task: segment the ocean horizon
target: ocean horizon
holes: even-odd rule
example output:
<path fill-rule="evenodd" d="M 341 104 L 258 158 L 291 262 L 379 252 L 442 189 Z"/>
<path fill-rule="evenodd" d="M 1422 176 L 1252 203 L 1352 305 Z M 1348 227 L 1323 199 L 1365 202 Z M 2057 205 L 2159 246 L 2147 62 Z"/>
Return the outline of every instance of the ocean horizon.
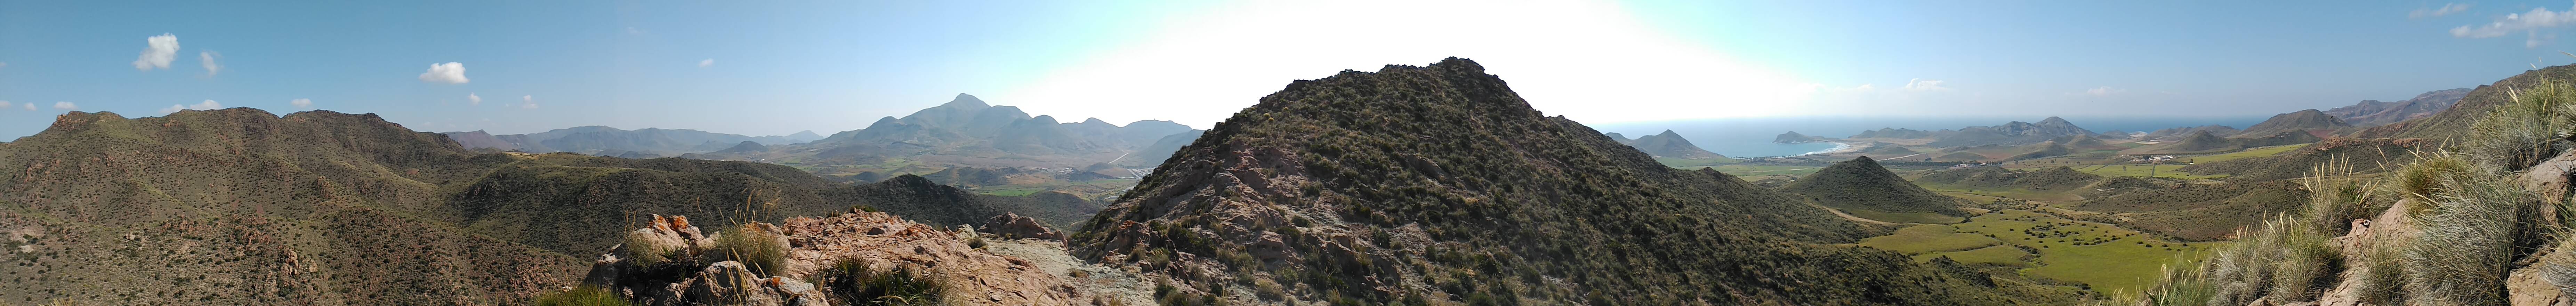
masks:
<path fill-rule="evenodd" d="M 1601 132 L 1619 133 L 1631 138 L 1657 134 L 1670 129 L 1702 149 L 1736 158 L 1790 156 L 1818 153 L 1835 149 L 1839 145 L 1832 143 L 1804 143 L 1784 144 L 1772 142 L 1782 133 L 1794 131 L 1805 135 L 1838 138 L 1846 138 L 1863 131 L 1884 128 L 1896 128 L 1932 131 L 1947 129 L 1954 130 L 1969 126 L 1989 126 L 2005 124 L 2012 121 L 2039 122 L 2047 116 L 2032 117 L 1782 117 L 1699 119 L 1666 121 L 1586 124 Z M 2145 132 L 2168 128 L 2217 124 L 2242 129 L 2267 119 L 2273 115 L 2247 115 L 2242 116 L 2186 117 L 2101 117 L 2059 116 L 2078 126 L 2097 133 L 2110 131 Z"/>

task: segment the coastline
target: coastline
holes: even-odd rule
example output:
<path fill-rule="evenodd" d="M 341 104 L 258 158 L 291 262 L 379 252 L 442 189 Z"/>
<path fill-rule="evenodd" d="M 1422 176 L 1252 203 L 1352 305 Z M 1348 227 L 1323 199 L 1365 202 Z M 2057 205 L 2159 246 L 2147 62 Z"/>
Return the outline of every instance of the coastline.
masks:
<path fill-rule="evenodd" d="M 1849 142 L 1837 141 L 1823 141 L 1835 144 L 1835 147 L 1828 149 L 1805 153 L 1792 156 L 1802 156 L 1823 155 L 1849 153 L 1858 152 L 1861 146 L 1855 145 Z"/>

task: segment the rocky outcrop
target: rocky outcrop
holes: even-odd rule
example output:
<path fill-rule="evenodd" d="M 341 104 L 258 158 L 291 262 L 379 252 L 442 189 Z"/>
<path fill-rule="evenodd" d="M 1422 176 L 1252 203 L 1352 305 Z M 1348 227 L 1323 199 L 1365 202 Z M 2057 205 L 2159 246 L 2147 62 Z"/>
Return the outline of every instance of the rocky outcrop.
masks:
<path fill-rule="evenodd" d="M 1001 236 L 1007 238 L 1018 238 L 1056 240 L 1063 240 L 1064 236 L 1058 231 L 1043 225 L 1033 218 L 1020 216 L 1015 213 L 1006 213 L 989 218 L 977 231 Z"/>
<path fill-rule="evenodd" d="M 624 298 L 642 305 L 830 305 L 834 289 L 802 281 L 823 278 L 825 269 L 841 263 L 854 263 L 874 272 L 916 271 L 943 289 L 942 300 L 951 305 L 1070 305 L 1083 295 L 1060 276 L 1043 271 L 1027 259 L 998 255 L 969 246 L 962 234 L 908 221 L 886 213 L 854 211 L 836 216 L 791 218 L 779 225 L 753 223 L 736 230 L 778 235 L 785 250 L 782 265 L 763 274 L 739 261 L 698 262 L 716 257 L 709 253 L 721 235 L 707 235 L 680 216 L 654 216 L 647 226 L 631 232 L 628 241 L 599 258 L 581 284 L 606 288 Z M 1013 221 L 1035 223 L 1021 216 Z"/>

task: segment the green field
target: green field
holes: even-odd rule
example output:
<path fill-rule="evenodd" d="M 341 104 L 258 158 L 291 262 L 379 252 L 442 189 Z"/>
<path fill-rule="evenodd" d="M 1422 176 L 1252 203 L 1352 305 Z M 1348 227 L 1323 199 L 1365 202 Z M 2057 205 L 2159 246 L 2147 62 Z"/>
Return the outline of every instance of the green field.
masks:
<path fill-rule="evenodd" d="M 2161 177 L 2195 179 L 2218 178 L 2228 176 L 2223 174 L 2215 175 L 2199 175 L 2183 172 L 2178 169 L 2188 165 L 2176 164 L 2165 164 L 2163 165 L 2102 165 L 2079 167 L 2073 167 L 2073 169 L 2083 172 L 2097 175 L 2108 176 Z"/>
<path fill-rule="evenodd" d="M 2031 261 L 2032 254 L 2012 245 L 1995 245 L 1978 249 L 1963 251 L 1926 253 L 1914 257 L 1917 261 L 1929 262 L 1932 258 L 1946 256 L 1955 261 L 1970 264 L 1980 264 L 2015 267 L 2030 267 L 2034 265 Z"/>
<path fill-rule="evenodd" d="M 1923 225 L 1902 229 L 1893 234 L 1865 240 L 1859 245 L 1913 254 L 1919 261 L 1946 255 L 1957 261 L 2021 267 L 2022 274 L 2031 277 L 2086 284 L 2099 293 L 2133 294 L 2153 285 L 2163 267 L 2184 255 L 2195 255 L 2220 242 L 2186 243 L 2163 241 L 2141 233 L 2105 224 L 2068 220 L 2047 214 L 2018 210 L 2006 210 L 1975 217 L 1964 223 L 1945 225 Z M 2035 258 L 2023 250 L 2037 250 Z M 2001 244 L 1983 244 L 1986 240 Z"/>
<path fill-rule="evenodd" d="M 1968 250 L 2003 244 L 1999 240 L 1978 234 L 1957 232 L 1955 227 L 1944 225 L 1920 225 L 1900 229 L 1889 235 L 1870 238 L 1860 241 L 1859 245 L 1913 254 L 1922 253 Z"/>
<path fill-rule="evenodd" d="M 2254 148 L 2243 151 L 2214 155 L 2183 157 L 2186 161 L 2197 163 L 2203 163 L 2237 159 L 2255 157 L 2264 157 L 2276 155 L 2280 153 L 2307 147 L 2310 144 L 2295 144 L 2291 145 L 2286 145 Z"/>
<path fill-rule="evenodd" d="M 1850 215 L 1867 219 L 1896 223 L 1923 223 L 1938 224 L 1957 223 L 1963 221 L 1963 218 L 1926 212 L 1906 213 L 1883 212 L 1863 209 L 1839 209 Z"/>

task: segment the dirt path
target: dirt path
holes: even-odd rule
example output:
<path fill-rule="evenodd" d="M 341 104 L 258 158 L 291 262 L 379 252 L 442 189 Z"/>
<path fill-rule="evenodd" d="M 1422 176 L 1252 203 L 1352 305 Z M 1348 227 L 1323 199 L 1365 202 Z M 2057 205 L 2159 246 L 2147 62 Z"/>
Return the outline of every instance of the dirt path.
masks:
<path fill-rule="evenodd" d="M 1863 218 L 1848 214 L 1840 210 L 1809 202 L 1807 205 L 1828 211 L 1843 218 L 1862 223 L 1880 225 L 1901 225 L 1898 223 L 1894 223 Z"/>

